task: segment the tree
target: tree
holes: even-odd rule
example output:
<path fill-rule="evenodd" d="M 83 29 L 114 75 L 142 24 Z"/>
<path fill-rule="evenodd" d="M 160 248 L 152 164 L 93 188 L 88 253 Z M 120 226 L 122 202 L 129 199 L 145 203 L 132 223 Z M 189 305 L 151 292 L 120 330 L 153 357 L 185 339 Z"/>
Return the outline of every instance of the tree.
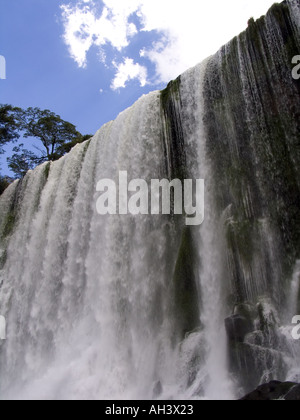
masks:
<path fill-rule="evenodd" d="M 83 135 L 85 136 L 80 135 L 80 138 L 76 138 L 76 139 L 70 142 L 68 142 L 58 147 L 56 152 L 58 155 L 60 157 L 71 151 L 71 150 L 76 144 L 81 143 L 88 140 L 93 136 L 91 135 Z"/>
<path fill-rule="evenodd" d="M 46 162 L 56 159 L 57 157 L 55 153 L 58 148 L 68 142 L 78 140 L 82 137 L 74 125 L 61 119 L 58 115 L 48 110 L 41 110 L 38 108 L 28 108 L 25 112 L 23 122 L 24 136 L 25 138 L 32 137 L 39 139 L 43 146 L 43 150 L 38 149 L 42 155 L 38 160 L 39 164 L 42 156 Z"/>
<path fill-rule="evenodd" d="M 57 160 L 69 151 L 72 147 L 90 137 L 90 135 L 86 136 L 82 136 L 76 129 L 74 125 L 61 119 L 60 116 L 48 110 L 42 110 L 38 108 L 29 108 L 21 114 L 20 130 L 23 132 L 23 138 L 33 138 L 39 141 L 39 146 L 34 146 L 37 151 L 37 153 L 27 149 L 21 144 L 13 149 L 14 153 L 13 156 L 7 159 L 10 169 L 19 177 L 23 177 L 29 169 L 32 169 L 43 162 Z"/>
<path fill-rule="evenodd" d="M 19 108 L 15 108 L 9 105 L 0 105 L 0 154 L 4 153 L 3 147 L 7 142 L 16 141 L 19 137 L 19 131 L 21 127 L 22 121 L 23 111 Z"/>
<path fill-rule="evenodd" d="M 0 195 L 2 194 L 12 181 L 10 178 L 6 177 L 4 177 L 0 175 Z"/>
<path fill-rule="evenodd" d="M 28 170 L 33 169 L 39 164 L 38 159 L 40 159 L 40 163 L 44 163 L 44 157 L 38 158 L 36 154 L 28 150 L 23 148 L 23 143 L 13 149 L 14 153 L 11 157 L 7 158 L 8 165 L 12 172 L 19 178 L 24 177 L 28 171 Z"/>
<path fill-rule="evenodd" d="M 4 153 L 4 145 L 10 142 L 15 141 L 19 138 L 19 132 L 21 124 L 22 116 L 22 110 L 19 108 L 13 107 L 9 105 L 0 105 L 0 155 Z M 9 177 L 3 177 L 0 173 L 0 196 L 12 181 Z M 1 164 L 0 167 L 1 170 Z"/>

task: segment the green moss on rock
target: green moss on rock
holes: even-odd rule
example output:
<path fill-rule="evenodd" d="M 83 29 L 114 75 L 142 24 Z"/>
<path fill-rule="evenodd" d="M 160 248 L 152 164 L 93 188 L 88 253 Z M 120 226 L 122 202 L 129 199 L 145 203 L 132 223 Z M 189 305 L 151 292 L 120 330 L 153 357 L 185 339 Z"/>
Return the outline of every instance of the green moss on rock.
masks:
<path fill-rule="evenodd" d="M 50 171 L 51 166 L 51 162 L 48 162 L 45 166 L 44 172 L 46 180 L 48 179 Z"/>
<path fill-rule="evenodd" d="M 161 91 L 161 104 L 163 109 L 165 109 L 168 105 L 168 101 L 172 100 L 174 98 L 179 101 L 180 99 L 180 91 L 181 77 L 179 77 L 175 80 L 170 82 L 169 83 L 165 89 Z"/>
<path fill-rule="evenodd" d="M 14 210 L 11 210 L 6 216 L 6 217 L 3 224 L 4 225 L 2 235 L 2 239 L 4 239 L 9 236 L 10 236 L 13 231 L 15 225 L 16 219 L 16 215 Z"/>
<path fill-rule="evenodd" d="M 166 89 L 161 92 L 161 108 L 163 120 L 162 137 L 164 148 L 164 154 L 166 161 L 166 172 L 169 180 L 177 178 L 182 180 L 186 178 L 187 170 L 186 165 L 185 142 L 181 118 L 182 118 L 180 95 L 180 89 L 181 79 L 180 77 L 174 81 L 170 82 Z"/>
<path fill-rule="evenodd" d="M 178 326 L 179 324 L 180 336 L 183 338 L 188 333 L 196 329 L 200 325 L 199 304 L 199 297 L 197 287 L 197 258 L 192 233 L 190 228 L 186 227 L 183 232 L 182 239 L 179 251 L 173 278 L 175 294 L 174 299 L 174 304 L 175 316 Z"/>
<path fill-rule="evenodd" d="M 243 283 L 253 276 L 257 276 L 258 270 L 252 270 L 262 262 L 266 269 L 265 290 L 262 281 L 254 277 L 253 283 L 262 285 L 261 290 L 254 290 L 253 295 L 267 292 L 276 294 L 277 301 L 284 300 L 295 262 L 299 258 L 300 240 L 299 217 L 300 200 L 299 179 L 299 148 L 300 112 L 299 103 L 300 83 L 291 78 L 291 59 L 300 49 L 299 40 L 287 2 L 272 6 L 267 16 L 257 20 L 251 19 L 247 30 L 220 50 L 218 54 L 211 58 L 204 85 L 205 111 L 204 119 L 207 139 L 206 147 L 213 171 L 215 206 L 221 218 L 225 209 L 231 205 L 234 210 L 231 221 L 225 225 L 230 261 L 232 265 L 231 282 L 235 287 L 236 302 L 256 296 L 248 296 Z M 269 265 L 278 265 L 279 282 L 282 286 L 281 291 L 271 289 L 275 281 L 271 278 Z M 271 234 L 277 239 L 273 249 L 270 253 L 267 236 Z M 274 39 L 272 43 L 269 42 L 271 34 Z"/>

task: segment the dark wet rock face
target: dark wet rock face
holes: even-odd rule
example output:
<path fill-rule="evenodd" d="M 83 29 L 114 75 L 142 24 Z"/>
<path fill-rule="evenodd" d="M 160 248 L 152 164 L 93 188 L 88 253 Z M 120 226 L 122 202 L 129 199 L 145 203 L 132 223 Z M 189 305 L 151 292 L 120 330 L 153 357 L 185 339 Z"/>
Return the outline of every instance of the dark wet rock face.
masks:
<path fill-rule="evenodd" d="M 215 206 L 224 222 L 224 229 L 226 238 L 227 270 L 224 281 L 229 287 L 228 301 L 231 311 L 225 320 L 228 343 L 230 370 L 245 394 L 259 385 L 273 380 L 298 382 L 291 369 L 289 359 L 294 359 L 298 351 L 291 339 L 291 335 L 286 329 L 293 316 L 286 313 L 292 310 L 294 316 L 299 309 L 299 289 L 295 290 L 295 297 L 291 304 L 290 293 L 290 283 L 299 257 L 300 241 L 299 219 L 300 197 L 299 170 L 300 94 L 300 83 L 291 76 L 291 62 L 293 57 L 300 53 L 299 18 L 297 24 L 295 16 L 299 16 L 300 4 L 299 0 L 274 5 L 266 16 L 256 21 L 251 20 L 247 30 L 221 49 L 209 62 L 204 91 L 205 106 L 204 119 L 207 141 L 207 153 L 213 169 Z M 297 7 L 298 14 L 294 14 L 292 7 Z"/>
<path fill-rule="evenodd" d="M 240 400 L 249 401 L 259 401 L 282 400 L 300 400 L 300 385 L 292 382 L 286 382 L 272 381 L 272 382 L 260 386 L 254 391 Z"/>
<path fill-rule="evenodd" d="M 225 320 L 225 324 L 227 335 L 230 341 L 233 341 L 239 343 L 244 341 L 245 336 L 249 333 L 253 331 L 253 325 L 250 320 L 240 315 L 234 315 L 230 317 L 229 317 Z"/>

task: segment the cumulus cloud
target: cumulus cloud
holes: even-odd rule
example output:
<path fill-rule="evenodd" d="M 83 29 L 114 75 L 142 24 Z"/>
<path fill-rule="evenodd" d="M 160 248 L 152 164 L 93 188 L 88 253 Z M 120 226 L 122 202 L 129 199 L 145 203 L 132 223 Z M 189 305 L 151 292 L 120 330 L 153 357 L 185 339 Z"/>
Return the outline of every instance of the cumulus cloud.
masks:
<path fill-rule="evenodd" d="M 134 60 L 129 58 L 125 58 L 123 63 L 118 64 L 114 63 L 117 70 L 115 77 L 110 87 L 114 90 L 125 87 L 127 82 L 131 80 L 138 79 L 143 88 L 147 83 L 147 68 L 137 63 L 134 63 Z"/>
<path fill-rule="evenodd" d="M 82 0 L 76 3 L 63 4 L 61 7 L 65 29 L 64 40 L 68 47 L 72 57 L 80 67 L 85 67 L 87 63 L 86 58 L 87 53 L 93 45 L 100 47 L 110 44 L 114 48 L 119 51 L 128 46 L 130 38 L 137 33 L 136 25 L 127 21 L 129 17 L 137 8 L 137 1 L 133 0 L 128 1 L 110 0 L 103 1 L 104 6 L 100 15 L 98 17 L 98 10 L 97 5 L 103 2 L 90 0 Z M 105 56 L 102 50 L 101 57 Z"/>
<path fill-rule="evenodd" d="M 134 78 L 138 79 L 142 85 L 146 83 L 147 72 L 145 67 L 146 63 L 154 65 L 155 74 L 150 76 L 153 84 L 168 81 L 215 52 L 226 42 L 246 28 L 248 19 L 252 17 L 259 18 L 273 4 L 273 0 L 215 0 L 211 2 L 204 0 L 77 0 L 79 1 L 61 5 L 65 29 L 64 39 L 72 57 L 80 67 L 85 67 L 87 63 L 87 54 L 93 45 L 99 48 L 99 54 L 104 64 L 106 55 L 105 48 L 111 48 L 116 54 L 114 65 L 116 69 L 116 74 L 112 84 L 112 88 L 127 86 L 126 82 Z M 153 32 L 155 36 L 155 42 L 151 45 L 140 48 L 140 64 L 128 58 L 133 39 L 144 33 Z"/>

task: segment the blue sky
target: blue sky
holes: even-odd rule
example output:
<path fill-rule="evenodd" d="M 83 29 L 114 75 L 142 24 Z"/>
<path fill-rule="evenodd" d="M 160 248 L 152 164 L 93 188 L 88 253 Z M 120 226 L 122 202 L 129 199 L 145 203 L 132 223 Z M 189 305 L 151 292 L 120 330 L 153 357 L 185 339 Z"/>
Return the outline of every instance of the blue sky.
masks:
<path fill-rule="evenodd" d="M 248 19 L 253 16 L 257 18 L 266 12 L 272 4 L 273 0 L 215 0 L 211 2 L 204 0 L 11 0 L 0 0 L 0 54 L 6 58 L 6 80 L 0 80 L 0 103 L 6 103 L 25 108 L 29 106 L 52 110 L 64 119 L 73 123 L 82 134 L 93 134 L 105 123 L 113 119 L 123 110 L 134 103 L 141 95 L 164 87 L 168 81 L 215 52 L 226 42 L 246 28 Z M 2 173 L 8 173 L 6 166 L 6 156 L 1 156 Z"/>

